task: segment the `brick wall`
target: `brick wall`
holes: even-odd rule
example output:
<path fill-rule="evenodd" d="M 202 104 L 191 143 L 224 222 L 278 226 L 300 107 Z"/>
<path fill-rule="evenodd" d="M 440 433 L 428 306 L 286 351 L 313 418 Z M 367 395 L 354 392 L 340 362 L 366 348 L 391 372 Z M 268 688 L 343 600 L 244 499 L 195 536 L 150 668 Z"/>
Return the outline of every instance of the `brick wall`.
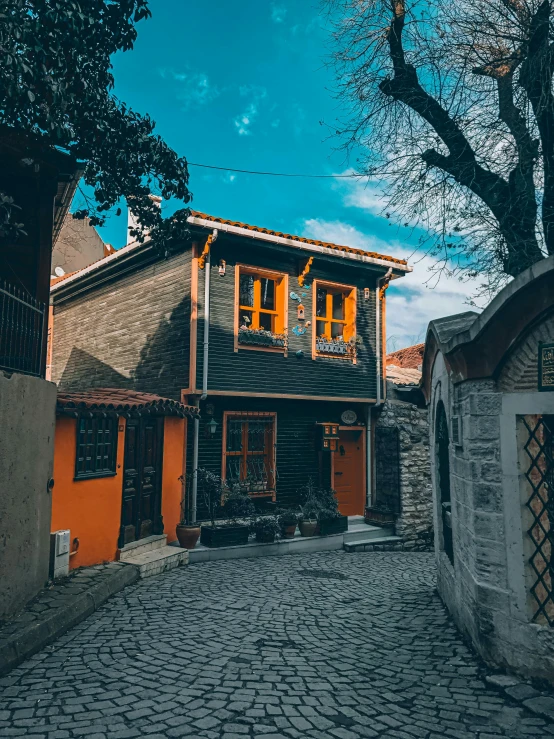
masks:
<path fill-rule="evenodd" d="M 124 387 L 150 392 L 180 400 L 180 391 L 189 385 L 190 285 L 191 255 L 189 251 L 136 270 L 114 281 L 99 286 L 54 306 L 52 378 L 62 389 L 79 389 L 93 387 Z"/>

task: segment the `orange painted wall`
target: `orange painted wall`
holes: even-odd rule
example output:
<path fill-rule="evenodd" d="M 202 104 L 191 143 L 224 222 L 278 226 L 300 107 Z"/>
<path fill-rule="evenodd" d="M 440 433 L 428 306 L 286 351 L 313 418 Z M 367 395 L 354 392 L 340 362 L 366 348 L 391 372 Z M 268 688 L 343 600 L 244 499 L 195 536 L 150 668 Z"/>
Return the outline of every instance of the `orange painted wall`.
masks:
<path fill-rule="evenodd" d="M 166 417 L 164 425 L 164 448 L 162 486 L 162 513 L 164 524 L 164 532 L 167 536 L 168 543 L 176 540 L 176 525 L 180 522 L 182 490 L 182 486 L 178 479 L 186 468 L 184 456 L 186 447 L 185 441 L 186 437 L 187 418 Z"/>
<path fill-rule="evenodd" d="M 71 543 L 75 537 L 79 538 L 79 546 L 78 553 L 70 558 L 70 568 L 92 565 L 115 559 L 121 518 L 122 484 L 124 446 L 124 430 L 118 432 L 117 462 L 117 475 L 110 477 L 74 481 L 77 420 L 69 417 L 57 417 L 56 424 L 54 458 L 54 476 L 55 484 L 52 496 L 52 519 L 51 530 L 70 529 Z M 125 428 L 125 418 L 119 416 L 117 428 Z"/>

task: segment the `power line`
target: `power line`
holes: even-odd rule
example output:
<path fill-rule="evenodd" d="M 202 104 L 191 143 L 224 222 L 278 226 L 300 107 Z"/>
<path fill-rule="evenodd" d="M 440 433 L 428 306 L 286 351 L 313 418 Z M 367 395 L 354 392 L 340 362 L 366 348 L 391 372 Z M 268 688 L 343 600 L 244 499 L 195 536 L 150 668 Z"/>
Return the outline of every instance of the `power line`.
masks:
<path fill-rule="evenodd" d="M 281 177 L 310 178 L 316 178 L 320 179 L 327 178 L 335 179 L 340 178 L 354 178 L 367 177 L 370 175 L 359 173 L 355 173 L 335 175 L 302 174 L 300 173 L 282 173 L 259 171 L 254 171 L 217 166 L 197 163 L 187 162 L 188 166 L 224 171 L 258 175 Z"/>

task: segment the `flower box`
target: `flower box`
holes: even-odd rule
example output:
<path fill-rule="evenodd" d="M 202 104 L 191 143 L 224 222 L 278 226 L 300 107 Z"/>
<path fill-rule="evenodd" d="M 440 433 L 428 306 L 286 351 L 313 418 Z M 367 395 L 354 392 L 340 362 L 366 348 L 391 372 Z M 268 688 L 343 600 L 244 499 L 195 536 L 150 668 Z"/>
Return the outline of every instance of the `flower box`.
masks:
<path fill-rule="evenodd" d="M 275 334 L 269 331 L 263 330 L 247 329 L 239 329 L 238 336 L 238 340 L 239 344 L 243 344 L 257 346 L 264 346 L 280 348 L 284 348 L 286 345 L 286 337 L 282 334 Z"/>
<path fill-rule="evenodd" d="M 341 340 L 331 340 L 319 338 L 316 338 L 316 352 L 331 355 L 342 355 L 342 356 L 353 353 L 353 347 L 348 343 Z"/>
<path fill-rule="evenodd" d="M 201 526 L 201 530 L 200 543 L 205 546 L 214 548 L 218 547 L 244 545 L 248 543 L 249 533 L 249 529 L 248 525 L 238 525 L 215 526 L 215 527 L 205 525 Z"/>
<path fill-rule="evenodd" d="M 324 520 L 320 520 L 319 525 L 319 531 L 320 535 L 325 536 L 347 532 L 348 528 L 348 516 L 340 516 L 336 518 Z"/>
<path fill-rule="evenodd" d="M 375 507 L 366 507 L 364 518 L 366 524 L 371 525 L 383 526 L 386 525 L 393 525 L 396 520 L 396 514 L 387 509 Z"/>

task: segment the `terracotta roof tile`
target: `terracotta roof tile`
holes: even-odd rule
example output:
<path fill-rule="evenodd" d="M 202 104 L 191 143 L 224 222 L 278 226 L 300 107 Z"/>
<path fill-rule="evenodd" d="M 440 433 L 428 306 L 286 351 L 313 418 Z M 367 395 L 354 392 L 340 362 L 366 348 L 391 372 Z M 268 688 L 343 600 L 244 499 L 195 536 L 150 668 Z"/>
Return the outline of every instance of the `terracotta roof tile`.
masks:
<path fill-rule="evenodd" d="M 421 370 L 410 368 L 399 367 L 394 365 L 387 365 L 386 372 L 387 379 L 399 386 L 418 386 L 420 382 L 422 374 Z"/>
<path fill-rule="evenodd" d="M 253 231 L 267 234 L 303 243 L 324 247 L 334 250 L 346 252 L 359 255 L 381 259 L 404 266 L 407 265 L 407 261 L 389 256 L 347 246 L 339 245 L 329 242 L 325 242 L 276 231 L 261 227 L 254 226 L 246 223 L 216 217 L 197 211 L 192 210 L 190 214 L 194 217 Z"/>
<path fill-rule="evenodd" d="M 195 417 L 200 414 L 196 407 L 184 405 L 178 401 L 161 397 L 153 394 L 118 388 L 95 388 L 87 390 L 66 392 L 59 390 L 57 398 L 57 414 L 72 415 L 80 410 L 99 411 L 114 411 L 124 413 L 149 409 L 157 414 Z"/>
<path fill-rule="evenodd" d="M 386 360 L 387 366 L 392 365 L 398 367 L 416 369 L 421 369 L 423 361 L 423 356 L 425 345 L 423 342 L 394 352 L 387 355 Z"/>

